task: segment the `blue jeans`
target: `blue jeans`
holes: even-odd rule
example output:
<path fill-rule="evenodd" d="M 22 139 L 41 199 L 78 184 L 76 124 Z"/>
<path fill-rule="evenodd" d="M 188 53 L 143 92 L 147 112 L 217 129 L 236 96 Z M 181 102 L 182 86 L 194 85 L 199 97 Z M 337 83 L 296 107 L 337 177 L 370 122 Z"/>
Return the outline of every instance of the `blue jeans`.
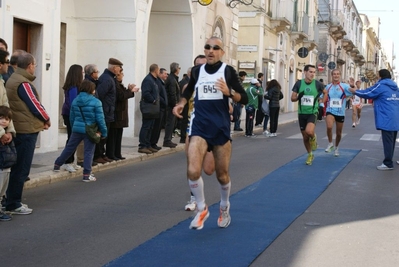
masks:
<path fill-rule="evenodd" d="M 235 103 L 233 107 L 233 109 L 237 109 L 238 120 L 234 123 L 234 130 L 236 130 L 240 129 L 241 120 L 240 119 L 242 111 L 242 105 L 239 103 Z"/>
<path fill-rule="evenodd" d="M 67 139 L 66 143 L 68 143 L 69 140 L 72 133 L 72 125 L 70 123 L 70 116 L 66 115 L 61 115 L 63 116 L 64 124 L 66 125 L 67 131 Z M 76 153 L 73 153 L 66 161 L 67 164 L 73 163 L 74 161 L 74 154 Z"/>
<path fill-rule="evenodd" d="M 142 126 L 139 135 L 139 148 L 149 148 L 151 145 L 151 136 L 155 120 L 156 119 L 144 119 L 143 117 L 142 122 Z"/>
<path fill-rule="evenodd" d="M 396 139 L 397 135 L 397 131 L 389 131 L 381 130 L 382 138 L 384 153 L 384 157 L 383 164 L 390 168 L 394 167 L 393 166 L 393 162 L 392 159 L 394 154 L 395 144 Z"/>
<path fill-rule="evenodd" d="M 264 114 L 264 120 L 263 127 L 263 131 L 266 131 L 267 130 L 267 126 L 269 121 L 269 115 Z"/>
<path fill-rule="evenodd" d="M 84 151 L 83 174 L 88 176 L 91 172 L 92 168 L 92 164 L 94 153 L 95 147 L 95 143 L 91 142 L 88 138 L 86 134 L 72 132 L 71 136 L 67 144 L 59 157 L 56 159 L 55 164 L 59 166 L 63 165 L 66 161 L 75 151 L 77 147 L 82 140 L 84 141 Z"/>
<path fill-rule="evenodd" d="M 11 168 L 9 183 L 6 194 L 7 198 L 6 205 L 6 210 L 8 211 L 16 209 L 21 207 L 21 202 L 23 189 L 25 181 L 29 175 L 32 162 L 37 139 L 39 133 L 23 134 L 17 134 L 14 140 L 13 138 L 17 152 L 17 161 L 15 165 Z"/>

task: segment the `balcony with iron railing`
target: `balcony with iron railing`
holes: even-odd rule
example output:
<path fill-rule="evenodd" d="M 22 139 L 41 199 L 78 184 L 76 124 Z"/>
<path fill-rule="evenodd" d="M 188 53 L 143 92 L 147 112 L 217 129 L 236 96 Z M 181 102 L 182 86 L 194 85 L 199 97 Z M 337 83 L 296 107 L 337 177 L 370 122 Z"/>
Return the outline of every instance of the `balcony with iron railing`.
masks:
<path fill-rule="evenodd" d="M 271 24 L 271 28 L 275 30 L 278 32 L 285 30 L 289 26 L 291 26 L 294 22 L 294 6 L 292 1 L 287 1 L 281 0 L 283 1 L 276 1 L 272 8 L 272 9 L 268 14 L 271 18 L 270 17 Z"/>
<path fill-rule="evenodd" d="M 304 45 L 310 50 L 312 50 L 317 47 L 317 46 L 319 42 L 319 27 L 318 25 L 314 23 L 310 23 L 309 26 L 309 35 L 307 39 L 303 41 Z"/>
<path fill-rule="evenodd" d="M 296 42 L 297 43 L 301 42 L 305 39 L 309 38 L 309 15 L 304 12 L 298 12 L 295 23 L 291 25 L 291 36 Z"/>
<path fill-rule="evenodd" d="M 346 35 L 346 31 L 344 29 L 345 23 L 344 25 L 345 18 L 344 13 L 340 10 L 336 9 L 331 11 L 330 26 L 330 34 L 333 39 L 337 42 L 338 40 L 343 39 L 343 36 Z"/>

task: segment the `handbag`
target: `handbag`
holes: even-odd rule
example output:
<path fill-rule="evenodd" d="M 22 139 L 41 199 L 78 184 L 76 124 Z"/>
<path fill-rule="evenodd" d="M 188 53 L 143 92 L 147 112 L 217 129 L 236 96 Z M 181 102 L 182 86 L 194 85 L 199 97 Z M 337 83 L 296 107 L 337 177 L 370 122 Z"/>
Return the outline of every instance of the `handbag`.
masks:
<path fill-rule="evenodd" d="M 160 110 L 160 106 L 159 99 L 160 98 L 156 99 L 155 103 L 148 103 L 146 102 L 142 99 L 140 102 L 140 110 L 144 119 L 155 119 L 159 118 Z"/>
<path fill-rule="evenodd" d="M 85 130 L 89 140 L 94 143 L 96 144 L 100 142 L 101 137 L 97 134 L 98 130 L 98 126 L 97 123 L 91 124 L 89 125 L 87 124 L 84 116 L 80 106 L 79 105 L 79 109 L 82 116 L 83 120 L 85 124 Z"/>

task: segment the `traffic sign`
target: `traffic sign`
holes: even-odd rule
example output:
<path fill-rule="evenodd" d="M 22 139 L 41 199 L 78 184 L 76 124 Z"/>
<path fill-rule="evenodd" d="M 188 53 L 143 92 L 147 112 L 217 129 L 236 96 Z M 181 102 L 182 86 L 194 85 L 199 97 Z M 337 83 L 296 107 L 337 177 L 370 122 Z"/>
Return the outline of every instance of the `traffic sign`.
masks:
<path fill-rule="evenodd" d="M 327 53 L 323 52 L 319 54 L 319 60 L 323 62 L 326 62 L 328 58 L 329 57 Z"/>
<path fill-rule="evenodd" d="M 306 58 L 309 52 L 307 48 L 306 47 L 302 47 L 298 49 L 298 56 L 301 58 Z"/>
<path fill-rule="evenodd" d="M 331 69 L 331 70 L 336 68 L 336 63 L 332 61 L 331 60 L 328 64 L 328 68 Z"/>

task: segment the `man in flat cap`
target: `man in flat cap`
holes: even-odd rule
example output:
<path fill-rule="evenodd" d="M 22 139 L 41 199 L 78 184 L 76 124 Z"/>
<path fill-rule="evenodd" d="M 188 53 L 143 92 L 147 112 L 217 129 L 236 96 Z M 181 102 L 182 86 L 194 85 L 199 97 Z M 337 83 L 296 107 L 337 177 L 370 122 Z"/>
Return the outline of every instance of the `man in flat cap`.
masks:
<path fill-rule="evenodd" d="M 114 77 L 118 74 L 123 70 L 123 63 L 117 59 L 111 57 L 108 62 L 108 68 L 104 70 L 103 74 L 99 77 L 98 81 L 98 85 L 96 89 L 97 94 L 102 103 L 106 125 L 108 130 L 110 126 L 110 123 L 114 121 L 114 116 L 116 97 L 116 87 Z M 105 145 L 107 141 L 102 139 L 96 146 L 94 157 L 94 161 L 98 163 L 104 163 L 113 161 L 113 159 L 110 159 L 106 156 Z"/>

